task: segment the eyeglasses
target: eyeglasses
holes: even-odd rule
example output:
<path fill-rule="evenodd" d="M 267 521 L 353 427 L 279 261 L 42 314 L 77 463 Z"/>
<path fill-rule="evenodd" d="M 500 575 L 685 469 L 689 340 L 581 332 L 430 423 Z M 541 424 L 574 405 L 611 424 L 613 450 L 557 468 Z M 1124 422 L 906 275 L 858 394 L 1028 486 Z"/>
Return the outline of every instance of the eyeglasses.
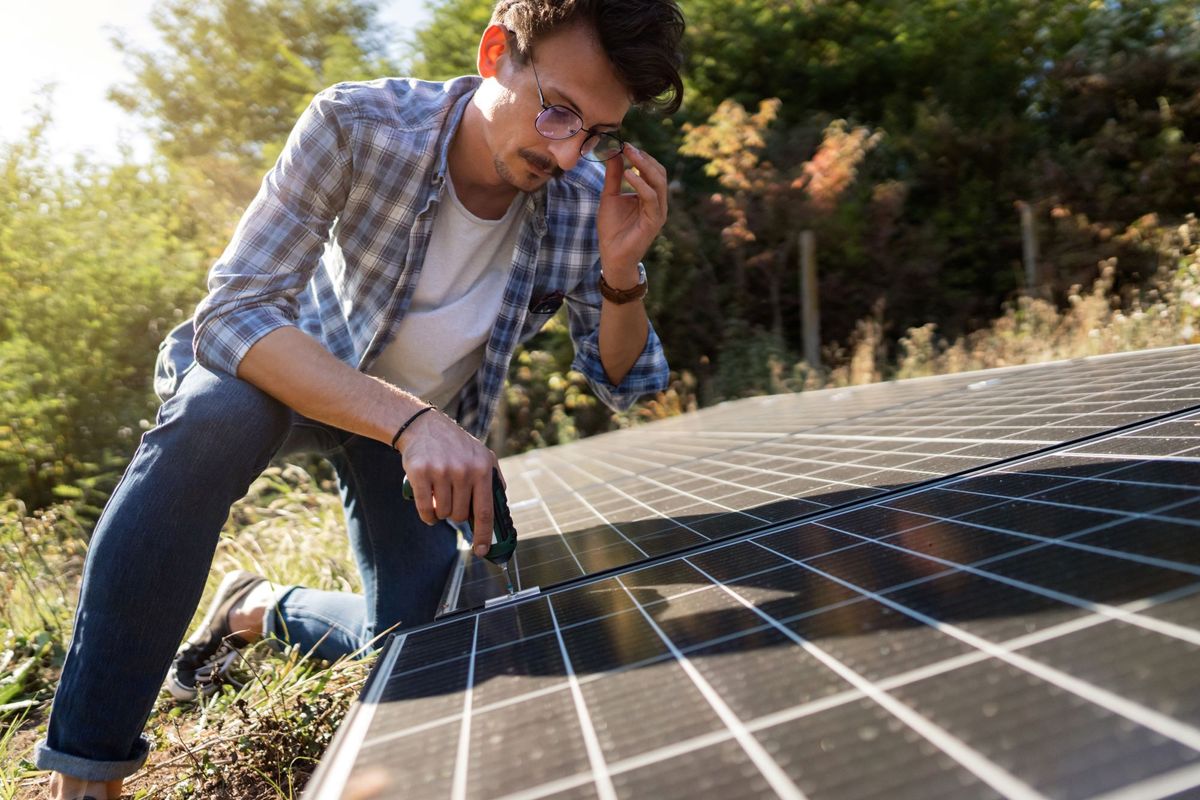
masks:
<path fill-rule="evenodd" d="M 584 128 L 583 119 L 573 110 L 564 106 L 547 104 L 545 100 L 531 53 L 530 62 L 533 69 L 542 109 L 535 119 L 534 126 L 538 133 L 547 138 L 554 140 L 562 140 L 572 138 L 582 130 L 586 130 L 588 134 L 580 146 L 580 156 L 586 160 L 597 162 L 604 162 L 622 153 L 625 143 L 613 134 Z"/>

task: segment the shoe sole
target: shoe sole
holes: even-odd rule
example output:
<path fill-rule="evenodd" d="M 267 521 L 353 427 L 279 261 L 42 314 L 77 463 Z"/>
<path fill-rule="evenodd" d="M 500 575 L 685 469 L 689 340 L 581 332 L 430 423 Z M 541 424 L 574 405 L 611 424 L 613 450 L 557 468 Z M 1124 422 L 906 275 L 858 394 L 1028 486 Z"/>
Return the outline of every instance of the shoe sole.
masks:
<path fill-rule="evenodd" d="M 199 690 L 194 687 L 186 686 L 178 679 L 175 665 L 173 661 L 163 685 L 175 699 L 182 701 L 191 701 L 202 695 L 208 697 L 215 693 L 219 687 L 214 683 Z M 208 629 L 213 624 L 215 616 L 222 604 L 219 600 L 230 591 L 232 585 L 246 576 L 258 576 L 246 570 L 235 570 L 224 577 L 216 592 L 204 618 L 197 627 L 197 631 Z M 228 670 L 237 656 L 236 652 L 230 654 L 216 671 L 216 675 L 224 675 Z"/>

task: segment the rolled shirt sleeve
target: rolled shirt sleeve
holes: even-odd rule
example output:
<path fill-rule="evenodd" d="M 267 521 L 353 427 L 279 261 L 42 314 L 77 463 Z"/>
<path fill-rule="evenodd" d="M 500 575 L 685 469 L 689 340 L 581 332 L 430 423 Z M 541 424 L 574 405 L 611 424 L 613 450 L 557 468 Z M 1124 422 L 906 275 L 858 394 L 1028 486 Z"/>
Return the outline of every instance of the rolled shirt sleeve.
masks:
<path fill-rule="evenodd" d="M 211 268 L 207 283 L 208 294 L 196 308 L 194 347 L 197 361 L 209 368 L 236 375 L 240 362 L 254 343 L 275 329 L 296 324 L 299 316 L 299 298 L 317 266 L 321 249 L 329 237 L 331 225 L 346 204 L 353 168 L 351 153 L 354 118 L 348 97 L 335 86 L 318 94 L 303 113 L 288 138 L 283 151 L 241 219 L 227 248 Z"/>
<path fill-rule="evenodd" d="M 569 329 L 575 351 L 572 369 L 584 375 L 596 396 L 615 411 L 627 411 L 641 396 L 665 390 L 669 384 L 669 369 L 661 342 L 652 325 L 649 326 L 646 343 L 639 357 L 619 384 L 615 385 L 609 380 L 601 359 L 599 345 L 599 327 L 602 298 L 597 285 L 600 269 L 598 260 L 587 277 L 572 294 L 567 295 Z"/>

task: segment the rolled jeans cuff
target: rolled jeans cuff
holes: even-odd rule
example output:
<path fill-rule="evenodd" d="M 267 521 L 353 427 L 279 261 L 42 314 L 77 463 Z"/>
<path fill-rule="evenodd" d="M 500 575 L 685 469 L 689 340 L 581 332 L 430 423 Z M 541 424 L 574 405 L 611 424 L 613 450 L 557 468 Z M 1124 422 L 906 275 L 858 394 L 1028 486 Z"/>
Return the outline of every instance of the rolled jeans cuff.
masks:
<path fill-rule="evenodd" d="M 287 626 L 282 617 L 281 610 L 284 599 L 292 592 L 301 587 L 297 584 L 279 586 L 273 593 L 272 600 L 264 615 L 261 634 L 264 641 L 273 641 L 278 645 L 291 641 Z"/>
<path fill-rule="evenodd" d="M 37 743 L 36 750 L 36 766 L 41 770 L 55 771 L 74 778 L 91 781 L 109 781 L 123 779 L 137 772 L 146 761 L 150 747 L 150 739 L 142 734 L 136 743 L 134 757 L 123 761 L 105 761 L 86 758 L 57 751 L 49 747 L 45 739 Z"/>

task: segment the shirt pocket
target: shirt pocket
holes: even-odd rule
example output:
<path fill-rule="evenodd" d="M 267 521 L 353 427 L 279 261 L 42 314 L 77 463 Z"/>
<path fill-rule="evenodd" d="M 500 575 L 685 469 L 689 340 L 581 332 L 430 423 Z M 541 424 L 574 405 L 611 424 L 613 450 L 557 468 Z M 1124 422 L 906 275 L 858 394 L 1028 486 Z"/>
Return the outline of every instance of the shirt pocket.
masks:
<path fill-rule="evenodd" d="M 554 287 L 548 288 L 537 288 L 532 292 L 519 339 L 523 342 L 535 335 L 555 316 L 563 306 L 565 295 L 563 291 Z"/>

